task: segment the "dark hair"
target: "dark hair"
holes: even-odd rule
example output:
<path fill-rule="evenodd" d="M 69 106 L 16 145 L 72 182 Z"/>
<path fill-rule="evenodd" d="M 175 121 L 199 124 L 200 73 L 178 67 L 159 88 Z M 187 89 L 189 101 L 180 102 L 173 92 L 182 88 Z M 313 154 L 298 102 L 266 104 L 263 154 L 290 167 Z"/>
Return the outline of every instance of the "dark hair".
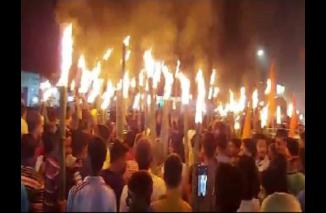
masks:
<path fill-rule="evenodd" d="M 72 152 L 73 156 L 78 156 L 84 149 L 88 144 L 92 138 L 92 136 L 83 132 L 79 130 L 72 132 Z"/>
<path fill-rule="evenodd" d="M 257 152 L 256 148 L 256 144 L 254 140 L 250 139 L 245 139 L 244 138 L 243 143 L 245 147 L 252 155 L 254 158 L 256 155 L 256 150 Z"/>
<path fill-rule="evenodd" d="M 153 183 L 152 179 L 150 175 L 147 171 L 136 171 L 131 177 L 128 183 L 128 198 L 127 204 L 129 207 L 129 211 L 132 212 L 145 212 L 147 211 L 151 201 L 151 195 L 153 191 Z"/>
<path fill-rule="evenodd" d="M 37 148 L 38 144 L 38 143 L 33 137 L 31 134 L 26 134 L 22 136 L 21 145 L 21 159 L 22 163 L 26 160 L 28 160 L 34 157 L 36 148 Z"/>
<path fill-rule="evenodd" d="M 124 143 L 128 145 L 129 148 L 132 148 L 134 145 L 135 140 L 136 136 L 136 132 L 131 130 L 132 131 L 128 131 L 126 135 L 126 137 L 124 141 Z"/>
<path fill-rule="evenodd" d="M 41 122 L 41 117 L 40 113 L 34 110 L 33 111 L 29 111 L 27 114 L 27 115 L 28 130 L 31 134 L 35 129 Z"/>
<path fill-rule="evenodd" d="M 101 138 L 106 141 L 106 139 L 107 141 L 110 135 L 109 129 L 104 125 L 97 125 L 97 127 L 98 133 Z"/>
<path fill-rule="evenodd" d="M 260 185 L 258 173 L 258 170 L 256 166 L 254 158 L 245 155 L 240 157 L 238 165 L 241 173 L 242 181 L 243 185 L 242 186 L 242 200 L 250 200 L 253 198 L 257 198 L 258 194 L 260 190 Z"/>
<path fill-rule="evenodd" d="M 237 148 L 240 148 L 241 146 L 241 139 L 237 138 L 232 138 L 230 142 L 234 144 Z"/>
<path fill-rule="evenodd" d="M 182 176 L 182 163 L 180 157 L 176 154 L 172 154 L 168 156 L 164 163 L 164 179 L 167 186 L 167 187 L 171 188 L 175 188 L 176 187 L 180 184 Z"/>
<path fill-rule="evenodd" d="M 172 132 L 169 142 L 170 140 L 171 146 L 172 146 L 175 153 L 179 155 L 183 163 L 185 160 L 185 155 L 183 143 L 183 135 L 177 131 L 173 131 L 173 134 Z"/>
<path fill-rule="evenodd" d="M 287 141 L 287 147 L 289 151 L 292 156 L 298 156 L 299 154 L 299 143 L 296 139 L 292 138 L 288 138 Z"/>
<path fill-rule="evenodd" d="M 118 139 L 114 141 L 112 146 L 110 150 L 110 163 L 114 163 L 116 161 L 120 158 L 124 156 L 128 151 L 128 147 L 124 144 L 122 144 Z"/>
<path fill-rule="evenodd" d="M 220 163 L 218 167 L 217 167 L 215 183 L 216 203 L 216 211 L 223 212 L 236 212 L 239 207 L 241 200 L 242 185 L 241 178 L 241 174 L 238 168 L 226 163 Z"/>
<path fill-rule="evenodd" d="M 210 159 L 215 157 L 216 147 L 216 142 L 213 134 L 208 132 L 204 134 L 203 142 L 203 146 L 205 154 L 208 157 L 206 158 L 210 158 Z"/>
<path fill-rule="evenodd" d="M 43 135 L 42 139 L 43 139 L 44 150 L 45 154 L 49 154 L 50 152 L 56 148 L 56 146 L 60 146 L 59 145 L 60 138 L 58 134 L 48 132 L 44 132 Z"/>
<path fill-rule="evenodd" d="M 107 151 L 105 143 L 99 138 L 97 137 L 95 137 L 89 142 L 88 147 L 88 154 L 91 165 L 91 166 L 93 173 L 98 173 L 101 169 L 106 158 Z"/>
<path fill-rule="evenodd" d="M 227 145 L 227 137 L 225 133 L 221 133 L 216 136 L 217 147 L 220 149 L 225 150 Z"/>
<path fill-rule="evenodd" d="M 141 139 L 140 139 L 136 146 L 135 155 L 135 159 L 138 164 L 140 170 L 148 170 L 152 161 L 152 148 L 150 143 L 148 139 L 144 138 L 143 138 Z"/>
<path fill-rule="evenodd" d="M 265 191 L 267 195 L 271 194 L 275 192 L 287 192 L 287 162 L 285 158 L 282 154 L 276 154 L 275 157 L 270 163 L 269 167 L 262 174 L 262 184 L 265 189 Z"/>
<path fill-rule="evenodd" d="M 21 116 L 25 115 L 23 114 L 26 113 L 27 110 L 25 105 L 22 103 L 21 104 Z"/>

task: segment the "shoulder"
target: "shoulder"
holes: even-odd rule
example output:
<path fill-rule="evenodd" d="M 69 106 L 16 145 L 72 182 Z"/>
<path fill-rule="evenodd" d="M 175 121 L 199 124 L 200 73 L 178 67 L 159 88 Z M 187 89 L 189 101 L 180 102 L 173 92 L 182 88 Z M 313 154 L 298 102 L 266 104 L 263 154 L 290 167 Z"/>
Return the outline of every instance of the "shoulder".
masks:
<path fill-rule="evenodd" d="M 166 199 L 160 199 L 162 200 L 153 201 L 150 206 L 151 206 L 151 209 L 155 211 L 159 211 L 160 210 L 162 206 L 165 206 L 163 204 L 165 200 Z"/>
<path fill-rule="evenodd" d="M 81 183 L 72 187 L 70 190 L 70 192 L 72 196 L 77 194 L 79 192 L 87 185 L 88 185 L 88 182 L 85 181 Z"/>
<path fill-rule="evenodd" d="M 187 201 L 181 200 L 182 207 L 184 211 L 189 212 L 193 211 L 192 210 L 192 207 L 186 202 Z"/>

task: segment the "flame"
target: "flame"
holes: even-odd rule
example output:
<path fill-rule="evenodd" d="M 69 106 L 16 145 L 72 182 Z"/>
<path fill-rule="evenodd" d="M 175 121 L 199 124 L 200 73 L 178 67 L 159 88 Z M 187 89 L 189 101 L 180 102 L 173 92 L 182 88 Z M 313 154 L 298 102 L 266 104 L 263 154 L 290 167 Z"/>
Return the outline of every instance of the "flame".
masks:
<path fill-rule="evenodd" d="M 89 72 L 86 66 L 84 54 L 79 57 L 78 64 L 78 68 L 80 68 L 82 72 L 80 84 L 79 92 L 84 94 L 88 91 L 90 86 L 91 86 L 92 79 L 92 75 L 90 71 Z"/>
<path fill-rule="evenodd" d="M 147 94 L 147 105 L 150 106 L 151 104 L 151 98 L 150 94 Z"/>
<path fill-rule="evenodd" d="M 123 91 L 123 98 L 128 98 L 129 86 L 130 83 L 128 71 L 124 73 L 123 80 L 123 89 L 122 87 Z"/>
<path fill-rule="evenodd" d="M 73 91 L 75 90 L 75 80 L 72 80 L 70 87 L 70 90 Z"/>
<path fill-rule="evenodd" d="M 216 74 L 216 69 L 213 69 L 212 72 L 210 79 L 210 85 L 213 86 L 215 82 Z"/>
<path fill-rule="evenodd" d="M 270 94 L 271 88 L 271 79 L 267 79 L 267 85 L 265 91 L 265 95 L 266 95 Z"/>
<path fill-rule="evenodd" d="M 284 86 L 277 84 L 276 91 L 277 91 L 277 95 L 282 96 L 284 94 L 285 88 Z"/>
<path fill-rule="evenodd" d="M 144 72 L 146 71 L 142 70 L 141 70 L 139 74 L 139 86 L 143 87 L 144 85 Z"/>
<path fill-rule="evenodd" d="M 45 81 L 40 83 L 40 89 L 43 91 L 48 89 L 51 88 L 51 84 L 50 84 L 49 80 L 47 80 Z"/>
<path fill-rule="evenodd" d="M 113 97 L 115 90 L 111 81 L 108 81 L 107 84 L 106 90 L 103 94 L 102 97 L 103 101 L 101 105 L 101 108 L 102 110 L 107 109 L 110 104 L 110 99 Z"/>
<path fill-rule="evenodd" d="M 114 48 L 108 48 L 103 56 L 103 60 L 107 61 L 110 57 L 112 53 L 113 49 Z"/>
<path fill-rule="evenodd" d="M 147 73 L 148 78 L 149 77 L 152 77 L 154 73 L 154 66 L 155 66 L 153 57 L 151 51 L 151 49 L 147 50 L 146 50 L 143 57 L 145 65 L 145 69 Z"/>
<path fill-rule="evenodd" d="M 292 117 L 293 111 L 293 107 L 294 109 L 293 104 L 294 103 L 289 103 L 287 109 L 287 115 L 290 117 Z"/>
<path fill-rule="evenodd" d="M 130 35 L 129 35 L 125 37 L 123 41 L 123 43 L 125 46 L 129 46 L 130 39 Z"/>
<path fill-rule="evenodd" d="M 168 67 L 164 65 L 163 64 L 162 71 L 165 78 L 164 92 L 163 99 L 166 100 L 170 98 L 172 90 L 172 85 L 174 80 L 173 75 L 170 71 L 169 73 Z"/>
<path fill-rule="evenodd" d="M 59 92 L 58 91 L 56 87 L 52 87 L 51 85 L 51 87 L 46 89 L 46 91 L 45 89 L 43 93 L 42 100 L 40 101 L 44 102 L 48 101 L 49 98 L 55 96 L 57 96 L 55 95 Z"/>
<path fill-rule="evenodd" d="M 190 80 L 181 72 L 176 72 L 176 78 L 179 79 L 181 86 L 181 92 L 182 92 L 181 96 L 181 100 L 182 104 L 187 105 L 185 104 L 189 104 L 190 94 L 189 96 L 190 90 Z"/>
<path fill-rule="evenodd" d="M 224 109 L 222 103 L 220 103 L 216 109 L 214 110 L 218 112 L 220 116 L 225 117 L 226 116 L 228 111 L 226 107 Z"/>
<path fill-rule="evenodd" d="M 119 92 L 122 88 L 122 80 L 120 79 L 117 84 L 116 90 L 117 89 Z"/>
<path fill-rule="evenodd" d="M 92 103 L 96 100 L 95 99 L 99 94 L 103 83 L 103 79 L 99 78 L 98 78 L 94 80 L 93 83 L 92 89 L 89 96 L 88 97 L 87 101 L 90 103 Z"/>
<path fill-rule="evenodd" d="M 258 105 L 259 101 L 258 96 L 258 91 L 259 90 L 255 89 L 252 95 L 252 101 L 253 109 L 256 109 Z"/>
<path fill-rule="evenodd" d="M 239 120 L 236 120 L 234 124 L 234 128 L 235 130 L 239 130 L 240 128 L 240 124 Z"/>
<path fill-rule="evenodd" d="M 195 122 L 196 124 L 201 123 L 202 123 L 203 118 L 203 114 L 206 110 L 205 99 L 206 94 L 205 85 L 203 74 L 201 69 L 199 69 L 196 76 L 197 88 L 197 96 L 196 105 Z"/>
<path fill-rule="evenodd" d="M 73 43 L 72 34 L 72 25 L 70 22 L 64 29 L 61 44 L 61 75 L 59 80 L 57 84 L 57 86 L 62 86 L 66 87 L 68 83 L 68 78 L 69 72 L 72 62 Z"/>
<path fill-rule="evenodd" d="M 281 124 L 281 110 L 280 106 L 277 106 L 276 115 L 277 120 L 276 118 L 277 122 L 276 120 L 277 124 Z"/>
<path fill-rule="evenodd" d="M 234 94 L 232 90 L 229 90 L 229 103 L 227 107 L 228 107 L 230 111 L 235 112 L 237 107 L 237 106 L 236 102 L 234 98 Z"/>
<path fill-rule="evenodd" d="M 132 109 L 136 110 L 140 110 L 140 100 L 141 96 L 140 93 L 137 93 L 134 99 L 134 103 L 133 104 Z"/>
<path fill-rule="evenodd" d="M 240 98 L 238 106 L 238 111 L 243 111 L 246 105 L 245 106 L 246 102 L 245 87 L 241 87 L 240 92 Z"/>
<path fill-rule="evenodd" d="M 135 88 L 136 86 L 136 79 L 134 78 L 132 78 L 130 82 L 130 87 Z"/>
<path fill-rule="evenodd" d="M 131 53 L 131 50 L 127 50 L 125 56 L 125 61 L 128 61 L 130 57 Z"/>
<path fill-rule="evenodd" d="M 218 87 L 214 87 L 213 96 L 213 98 L 216 98 L 217 97 L 219 92 L 220 92 L 220 89 Z"/>
<path fill-rule="evenodd" d="M 160 80 L 161 74 L 161 69 L 163 65 L 163 64 L 159 62 L 155 62 L 154 68 L 155 67 L 153 78 L 153 88 L 155 88 L 156 89 Z"/>
<path fill-rule="evenodd" d="M 261 128 L 265 127 L 267 125 L 268 113 L 268 105 L 267 105 L 261 110 L 260 114 L 261 124 Z"/>

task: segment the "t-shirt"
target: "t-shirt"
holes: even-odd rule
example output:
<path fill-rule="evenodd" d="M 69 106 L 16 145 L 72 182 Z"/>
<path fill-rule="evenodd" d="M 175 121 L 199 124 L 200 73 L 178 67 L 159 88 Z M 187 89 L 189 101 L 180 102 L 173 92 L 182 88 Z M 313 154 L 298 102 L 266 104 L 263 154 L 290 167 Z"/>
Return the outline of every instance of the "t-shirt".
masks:
<path fill-rule="evenodd" d="M 29 202 L 30 210 L 36 212 L 44 211 L 43 210 L 44 188 L 44 183 L 42 178 L 40 174 L 36 172 L 34 168 L 33 167 L 25 166 L 21 165 L 21 182 L 25 187 L 27 191 L 27 194 Z"/>
<path fill-rule="evenodd" d="M 173 190 L 166 194 L 165 198 L 159 200 L 152 203 L 151 206 L 154 212 L 191 212 L 192 210 L 191 206 L 186 202 L 183 200 L 182 199 L 180 193 L 176 191 L 178 190 Z"/>
<path fill-rule="evenodd" d="M 292 195 L 297 196 L 299 192 L 305 189 L 305 177 L 302 173 L 298 172 L 294 172 L 292 173 L 288 173 L 287 176 L 287 181 L 288 189 L 289 193 L 294 194 Z"/>
<path fill-rule="evenodd" d="M 107 170 L 102 170 L 100 174 L 103 178 L 106 184 L 108 184 L 113 190 L 117 199 L 117 206 L 119 206 L 120 202 L 120 198 L 122 191 L 123 188 L 125 184 L 123 177 L 123 174 L 121 174 L 114 172 L 109 169 L 105 169 Z"/>

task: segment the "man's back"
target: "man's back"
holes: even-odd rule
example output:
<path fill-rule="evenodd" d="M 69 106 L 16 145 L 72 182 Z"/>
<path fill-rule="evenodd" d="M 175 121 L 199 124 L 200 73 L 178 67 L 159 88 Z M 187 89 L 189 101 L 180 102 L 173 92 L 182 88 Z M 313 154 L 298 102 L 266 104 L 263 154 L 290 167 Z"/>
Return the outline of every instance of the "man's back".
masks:
<path fill-rule="evenodd" d="M 159 200 L 152 203 L 151 206 L 151 207 L 154 211 L 155 212 L 191 212 L 192 210 L 191 206 L 188 203 L 181 199 L 181 196 L 176 192 L 172 192 L 174 193 L 167 194 L 165 198 Z"/>
<path fill-rule="evenodd" d="M 116 207 L 116 199 L 113 191 L 110 187 L 106 185 L 102 177 L 98 176 L 88 176 L 82 183 L 72 188 L 69 193 L 67 204 L 67 211 L 70 212 L 116 212 L 117 208 Z"/>
<path fill-rule="evenodd" d="M 105 169 L 107 170 L 102 170 L 100 175 L 101 175 L 106 183 L 107 184 L 112 188 L 114 192 L 117 199 L 117 206 L 119 206 L 121 193 L 125 183 L 124 182 L 122 174 L 120 174 L 109 169 Z"/>

